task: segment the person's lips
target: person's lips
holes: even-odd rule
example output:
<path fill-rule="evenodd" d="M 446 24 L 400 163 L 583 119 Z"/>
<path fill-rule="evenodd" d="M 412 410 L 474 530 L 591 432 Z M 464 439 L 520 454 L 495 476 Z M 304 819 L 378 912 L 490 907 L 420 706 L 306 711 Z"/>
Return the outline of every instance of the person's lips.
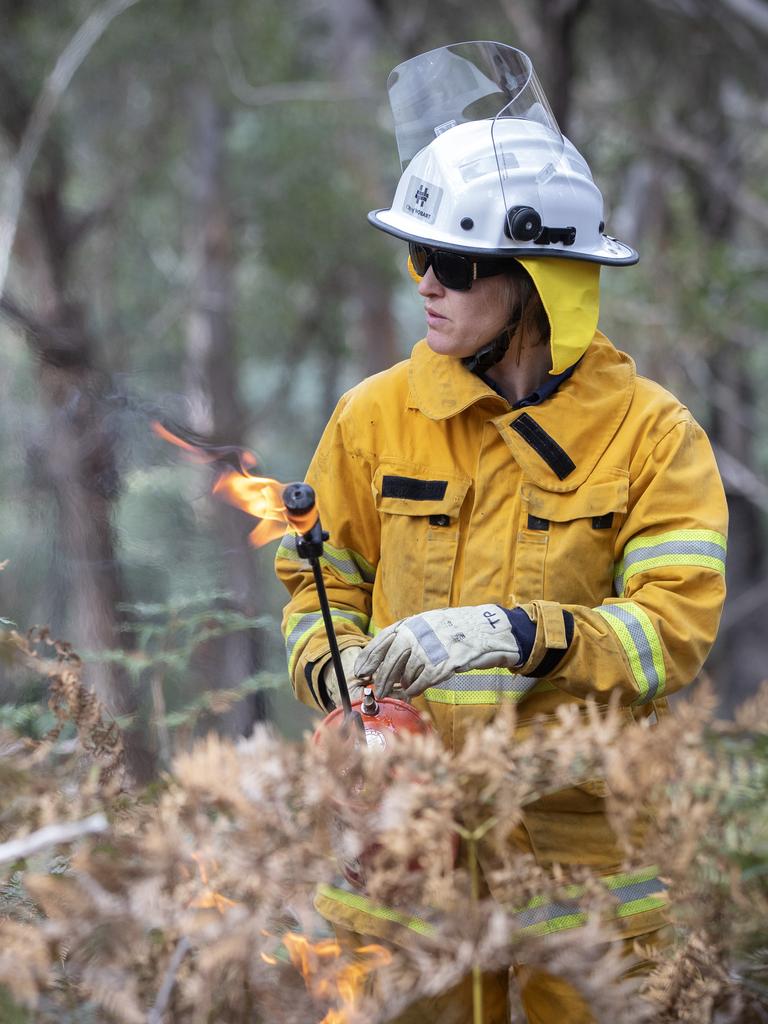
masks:
<path fill-rule="evenodd" d="M 430 326 L 438 326 L 446 321 L 448 319 L 443 316 L 430 307 L 425 307 L 425 311 L 427 322 Z"/>

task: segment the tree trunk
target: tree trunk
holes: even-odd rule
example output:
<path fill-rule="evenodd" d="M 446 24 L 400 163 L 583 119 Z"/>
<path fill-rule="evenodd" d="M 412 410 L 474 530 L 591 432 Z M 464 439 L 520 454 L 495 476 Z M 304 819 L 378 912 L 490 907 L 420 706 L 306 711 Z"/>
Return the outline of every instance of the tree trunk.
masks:
<path fill-rule="evenodd" d="M 542 0 L 541 7 L 542 33 L 545 49 L 546 82 L 545 89 L 551 106 L 562 132 L 568 134 L 573 81 L 575 72 L 576 34 L 580 22 L 587 10 L 590 0 Z"/>
<path fill-rule="evenodd" d="M 191 426 L 198 432 L 227 444 L 243 445 L 246 437 L 247 416 L 239 394 L 236 340 L 232 324 L 234 265 L 232 231 L 224 165 L 225 119 L 207 84 L 201 81 L 189 89 L 192 166 L 192 184 L 189 197 L 189 237 L 194 266 L 188 322 L 184 380 L 192 411 Z M 256 615 L 261 606 L 259 576 L 266 556 L 258 557 L 249 546 L 246 538 L 253 524 L 239 511 L 216 501 L 212 523 L 221 546 L 222 572 L 226 589 L 232 593 L 232 607 L 246 615 Z M 262 645 L 256 632 L 249 630 L 210 641 L 201 655 L 212 688 L 235 688 L 258 669 L 262 661 Z M 248 734 L 256 721 L 267 717 L 267 697 L 259 694 L 240 702 L 220 721 L 225 732 Z"/>
<path fill-rule="evenodd" d="M 727 579 L 730 606 L 740 606 L 739 614 L 730 615 L 728 607 L 710 665 L 720 681 L 721 712 L 729 714 L 766 678 L 764 627 L 766 601 L 763 587 L 766 566 L 765 509 L 724 474 L 730 515 Z M 690 127 L 711 154 L 711 162 L 686 165 L 697 209 L 700 234 L 714 248 L 727 246 L 735 252 L 740 228 L 740 213 L 736 199 L 743 174 L 742 157 L 734 135 L 734 125 L 725 107 L 725 88 L 730 71 L 714 51 L 709 61 L 701 60 L 695 65 L 705 72 L 698 81 L 697 105 L 691 116 Z M 715 353 L 710 359 L 711 375 L 718 393 L 711 406 L 709 432 L 714 447 L 746 468 L 749 473 L 759 476 L 754 444 L 756 396 L 747 352 L 735 338 L 715 335 Z M 715 164 L 720 168 L 718 176 L 707 172 Z M 754 604 L 749 598 L 762 593 L 762 600 Z"/>
<path fill-rule="evenodd" d="M 120 492 L 115 453 L 117 442 L 106 397 L 110 390 L 109 377 L 99 363 L 98 345 L 89 332 L 85 309 L 68 297 L 76 294 L 74 257 L 76 244 L 64 198 L 68 175 L 63 153 L 51 143 L 45 146 L 35 188 L 28 194 L 28 215 L 16 249 L 33 262 L 23 269 L 36 284 L 34 312 L 25 309 L 6 295 L 0 311 L 24 333 L 36 361 L 41 400 L 49 418 L 27 455 L 38 485 L 51 499 L 56 512 L 52 582 L 47 595 L 49 623 L 58 635 L 71 641 L 76 650 L 97 653 L 124 647 L 119 604 L 125 599 L 113 527 L 113 511 Z M 138 695 L 133 691 L 128 674 L 118 663 L 87 663 L 83 677 L 114 715 L 132 715 L 138 710 Z M 139 782 L 153 777 L 156 762 L 139 727 L 133 727 L 125 736 L 130 771 Z"/>
<path fill-rule="evenodd" d="M 371 0 L 325 0 L 322 10 L 329 29 L 327 44 L 328 66 L 335 69 L 337 81 L 352 93 L 360 95 L 375 91 L 370 72 L 376 64 L 381 28 L 379 15 Z M 356 297 L 357 336 L 361 342 L 359 355 L 362 372 L 366 375 L 388 368 L 401 357 L 393 308 L 393 285 L 390 275 L 356 258 L 342 269 L 347 294 Z M 339 158 L 346 166 L 351 179 L 359 183 L 361 196 L 366 209 L 381 206 L 390 187 L 385 184 L 380 163 L 370 145 L 368 133 L 358 130 L 354 120 L 362 115 L 359 108 L 353 107 L 338 122 Z M 360 231 L 370 231 L 361 212 Z"/>

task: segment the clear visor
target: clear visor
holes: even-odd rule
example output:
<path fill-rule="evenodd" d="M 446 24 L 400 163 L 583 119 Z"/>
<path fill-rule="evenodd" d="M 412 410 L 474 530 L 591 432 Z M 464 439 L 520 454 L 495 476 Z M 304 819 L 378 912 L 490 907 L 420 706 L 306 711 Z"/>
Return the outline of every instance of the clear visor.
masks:
<path fill-rule="evenodd" d="M 492 41 L 477 41 L 456 44 L 426 52 L 399 65 L 389 75 L 388 88 L 401 167 L 405 169 L 414 156 L 438 136 L 457 125 L 475 121 L 493 121 L 494 152 L 488 155 L 497 162 L 503 185 L 507 172 L 522 165 L 521 158 L 528 167 L 533 159 L 536 171 L 546 172 L 548 165 L 557 165 L 565 142 L 528 56 L 518 49 Z M 497 122 L 509 118 L 529 122 L 530 129 L 541 145 L 521 147 L 518 154 L 504 144 L 504 134 Z"/>

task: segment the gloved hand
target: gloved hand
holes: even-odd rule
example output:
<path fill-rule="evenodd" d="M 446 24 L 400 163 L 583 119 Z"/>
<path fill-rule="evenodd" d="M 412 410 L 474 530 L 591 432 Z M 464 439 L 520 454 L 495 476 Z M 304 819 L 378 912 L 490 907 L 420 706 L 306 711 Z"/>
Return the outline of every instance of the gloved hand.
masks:
<path fill-rule="evenodd" d="M 388 695 L 398 681 L 408 697 L 417 696 L 429 687 L 445 681 L 456 671 L 495 667 L 516 668 L 521 664 L 520 648 L 505 611 L 494 604 L 427 611 L 401 620 L 382 630 L 359 655 L 353 668 L 358 677 L 373 676 L 378 697 Z"/>
<path fill-rule="evenodd" d="M 369 680 L 361 680 L 355 677 L 354 665 L 362 650 L 362 646 L 353 646 L 340 650 L 340 657 L 348 687 L 351 702 L 362 699 L 364 686 L 370 685 Z M 327 695 L 338 709 L 342 704 L 337 676 L 332 659 L 323 668 L 321 678 Z"/>

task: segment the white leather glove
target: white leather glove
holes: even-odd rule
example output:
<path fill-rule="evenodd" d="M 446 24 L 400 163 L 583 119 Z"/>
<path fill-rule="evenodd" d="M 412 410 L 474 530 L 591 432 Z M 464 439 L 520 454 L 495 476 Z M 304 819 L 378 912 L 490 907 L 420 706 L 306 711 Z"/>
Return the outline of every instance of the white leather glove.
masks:
<path fill-rule="evenodd" d="M 340 657 L 348 687 L 351 702 L 362 699 L 364 686 L 370 685 L 369 680 L 361 680 L 355 677 L 354 667 L 362 649 L 360 646 L 353 646 L 340 650 Z M 332 659 L 323 667 L 321 678 L 327 694 L 337 708 L 342 706 L 337 676 Z"/>
<path fill-rule="evenodd" d="M 517 668 L 521 662 L 520 648 L 506 613 L 497 604 L 481 605 L 428 611 L 401 620 L 382 630 L 357 658 L 353 669 L 358 677 L 373 676 L 378 697 L 387 696 L 395 684 L 399 682 L 408 698 L 418 695 L 429 687 L 442 683 L 457 671 L 494 667 Z"/>

